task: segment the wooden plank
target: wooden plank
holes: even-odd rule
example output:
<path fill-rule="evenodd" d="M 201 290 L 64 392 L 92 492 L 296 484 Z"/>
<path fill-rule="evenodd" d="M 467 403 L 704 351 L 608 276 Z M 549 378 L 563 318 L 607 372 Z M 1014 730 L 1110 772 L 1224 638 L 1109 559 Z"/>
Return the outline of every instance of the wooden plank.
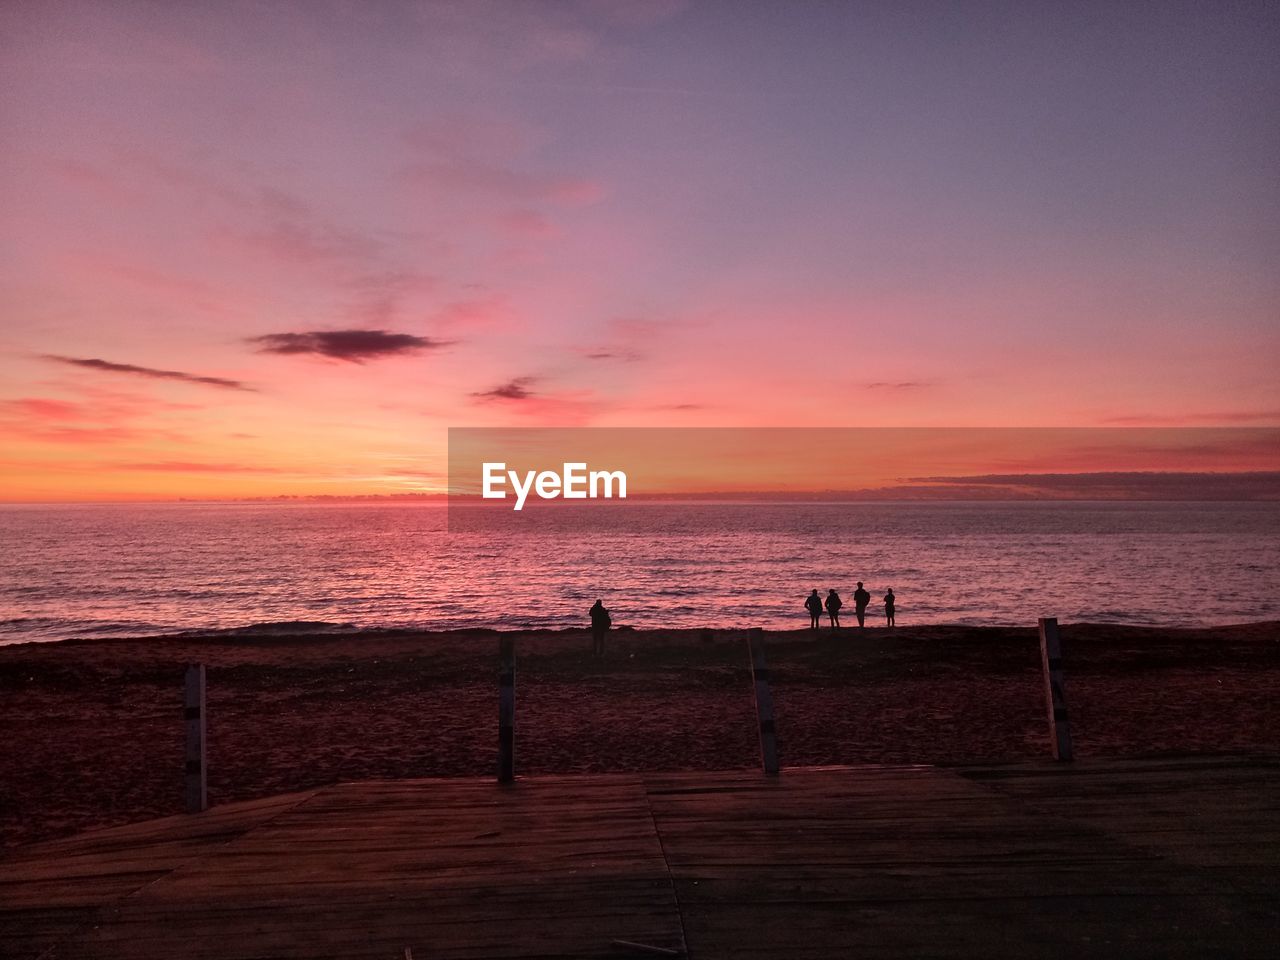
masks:
<path fill-rule="evenodd" d="M 222 845 L 314 795 L 307 792 L 227 805 L 196 816 L 180 815 L 137 824 L 108 828 L 20 848 L 7 853 L 0 875 L 0 956 L 19 958 L 56 957 L 49 949 L 95 923 L 112 904 L 130 896 L 174 870 L 197 860 L 212 847 Z"/>
<path fill-rule="evenodd" d="M 1039 618 L 1040 648 L 1052 754 L 1055 760 L 1072 761 L 1072 744 L 1065 693 L 1065 684 L 1062 666 L 1062 655 L 1057 618 Z"/>
<path fill-rule="evenodd" d="M 0 876 L 0 955 L 17 958 L 242 960 L 278 958 L 428 956 L 450 960 L 627 956 L 619 941 L 695 957 L 1052 957 L 1267 956 L 1280 932 L 1274 892 L 1280 843 L 1280 765 L 1227 758 L 1219 762 L 1137 760 L 943 769 L 912 767 L 789 769 L 787 778 L 764 779 L 756 771 L 524 778 L 517 792 L 480 778 L 340 784 L 283 802 L 230 805 L 202 814 L 104 831 L 19 852 Z"/>
<path fill-rule="evenodd" d="M 961 775 L 937 770 L 926 777 L 862 774 L 865 779 L 892 781 L 899 794 L 846 783 L 858 774 L 810 775 L 793 770 L 767 798 L 758 790 L 732 790 L 717 781 L 714 793 L 700 794 L 691 786 L 650 797 L 676 883 L 692 954 L 744 957 L 905 956 L 1131 956 L 1264 955 L 1278 931 L 1276 910 L 1258 911 L 1263 867 L 1228 876 L 1170 861 L 1161 850 L 1137 848 L 1099 824 L 1077 822 L 1066 803 L 1054 814 L 959 783 Z M 1254 824 L 1268 822 L 1261 803 Z M 1278 777 L 1268 772 L 1272 801 Z M 1205 827 L 1187 823 L 1184 836 Z M 1154 793 L 1141 802 L 1158 807 Z"/>
<path fill-rule="evenodd" d="M 593 777 L 528 783 L 517 793 L 472 781 L 422 781 L 412 784 L 343 785 L 318 792 L 308 804 L 288 810 L 249 833 L 209 851 L 197 867 L 176 870 L 115 905 L 108 920 L 67 940 L 65 956 L 139 958 L 182 956 L 220 958 L 402 955 L 406 945 L 417 955 L 458 958 L 548 956 L 615 957 L 614 938 L 674 950 L 682 944 L 676 902 L 640 777 L 594 781 Z"/>
<path fill-rule="evenodd" d="M 775 777 L 779 775 L 779 765 L 776 735 L 776 728 L 768 667 L 765 657 L 762 628 L 754 628 L 749 631 L 748 642 L 758 724 L 762 768 L 766 776 Z"/>

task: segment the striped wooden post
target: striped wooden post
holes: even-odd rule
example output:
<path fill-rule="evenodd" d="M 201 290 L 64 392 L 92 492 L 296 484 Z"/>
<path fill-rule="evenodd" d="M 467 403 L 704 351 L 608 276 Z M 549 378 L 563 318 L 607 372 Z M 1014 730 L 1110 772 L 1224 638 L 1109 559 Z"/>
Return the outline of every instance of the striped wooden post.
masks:
<path fill-rule="evenodd" d="M 749 649 L 759 731 L 762 767 L 766 776 L 779 776 L 779 767 L 776 738 L 776 730 L 768 670 L 764 652 L 763 631 L 760 627 L 749 630 Z"/>
<path fill-rule="evenodd" d="M 206 672 L 204 664 L 193 664 L 186 667 L 184 705 L 185 739 L 185 808 L 188 813 L 202 812 L 208 808 L 206 753 Z"/>
<path fill-rule="evenodd" d="M 515 777 L 515 736 L 514 732 L 515 714 L 515 661 L 514 640 L 509 637 L 501 637 L 499 645 L 499 736 L 498 781 L 504 783 L 514 782 Z"/>
<path fill-rule="evenodd" d="M 1066 700 L 1058 622 L 1056 618 L 1039 618 L 1040 646 L 1052 751 L 1054 758 L 1061 761 L 1072 761 L 1072 745 Z"/>

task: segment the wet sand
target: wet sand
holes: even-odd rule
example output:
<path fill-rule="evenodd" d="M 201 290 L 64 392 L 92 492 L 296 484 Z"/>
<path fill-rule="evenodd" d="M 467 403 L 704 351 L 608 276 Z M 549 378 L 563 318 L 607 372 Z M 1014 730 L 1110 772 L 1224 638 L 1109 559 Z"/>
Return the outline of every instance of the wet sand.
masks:
<path fill-rule="evenodd" d="M 203 662 L 208 666 L 209 786 L 212 803 L 260 797 L 344 780 L 492 774 L 496 762 L 497 632 L 458 632 L 82 641 L 0 647 L 0 841 L 8 846 L 182 810 L 182 680 L 184 663 Z M 1049 756 L 1037 637 L 1035 629 L 953 627 L 767 632 L 783 765 L 901 762 L 944 763 L 1027 760 Z M 612 632 L 606 658 L 592 659 L 587 631 L 517 633 L 517 759 L 519 773 L 749 768 L 759 762 L 746 645 L 739 631 L 620 631 Z M 1275 752 L 1280 735 L 1280 622 L 1190 630 L 1068 624 L 1062 627 L 1068 699 L 1077 754 L 1082 757 L 1202 752 Z"/>

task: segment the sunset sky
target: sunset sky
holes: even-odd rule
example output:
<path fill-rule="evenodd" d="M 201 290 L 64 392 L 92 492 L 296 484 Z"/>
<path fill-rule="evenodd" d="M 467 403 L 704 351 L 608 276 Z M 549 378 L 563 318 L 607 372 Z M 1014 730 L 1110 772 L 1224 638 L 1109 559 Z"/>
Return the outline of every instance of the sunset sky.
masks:
<path fill-rule="evenodd" d="M 1271 3 L 995 4 L 571 0 L 445 3 L 58 3 L 9 0 L 0 9 L 0 501 L 394 493 L 443 490 L 448 426 L 1280 426 L 1280 8 Z"/>

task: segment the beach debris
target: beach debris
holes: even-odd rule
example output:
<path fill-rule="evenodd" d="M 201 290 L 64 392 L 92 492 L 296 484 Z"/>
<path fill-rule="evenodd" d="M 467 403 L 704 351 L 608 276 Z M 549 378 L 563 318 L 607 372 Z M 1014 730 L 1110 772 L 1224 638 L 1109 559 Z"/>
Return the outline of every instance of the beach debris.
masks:
<path fill-rule="evenodd" d="M 618 939 L 611 940 L 611 946 L 617 949 L 625 950 L 657 956 L 666 956 L 677 957 L 682 955 L 681 951 L 673 949 L 647 944 Z"/>

